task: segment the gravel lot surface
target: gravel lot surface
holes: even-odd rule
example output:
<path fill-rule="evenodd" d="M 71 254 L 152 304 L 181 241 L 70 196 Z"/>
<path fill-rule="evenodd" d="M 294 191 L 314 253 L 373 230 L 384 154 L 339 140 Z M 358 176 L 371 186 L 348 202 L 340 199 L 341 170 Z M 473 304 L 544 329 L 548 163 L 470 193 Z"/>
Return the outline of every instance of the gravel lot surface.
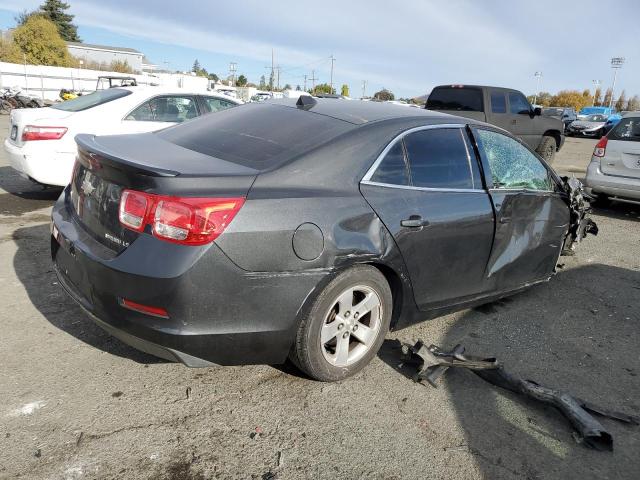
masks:
<path fill-rule="evenodd" d="M 551 281 L 505 300 L 429 321 L 389 335 L 380 355 L 360 375 L 338 384 L 321 384 L 302 377 L 290 366 L 258 366 L 194 369 L 152 358 L 123 344 L 97 328 L 60 289 L 50 263 L 48 217 L 58 191 L 44 191 L 22 179 L 9 167 L 3 151 L 0 155 L 0 400 L 0 478 L 91 479 L 319 478 L 324 479 L 569 479 L 640 479 L 640 428 L 601 419 L 614 437 L 614 453 L 591 451 L 573 440 L 569 426 L 559 413 L 495 388 L 466 371 L 449 371 L 438 389 L 415 384 L 398 369 L 398 341 L 413 342 L 420 338 L 447 348 L 462 342 L 470 353 L 496 356 L 513 372 L 610 408 L 640 415 L 640 207 L 619 204 L 593 213 L 601 234 L 587 239 L 574 257 L 563 258 L 564 267 Z M 582 176 L 596 141 L 570 138 L 556 160 L 558 170 Z M 0 131 L 6 131 L 7 118 L 0 118 Z"/>

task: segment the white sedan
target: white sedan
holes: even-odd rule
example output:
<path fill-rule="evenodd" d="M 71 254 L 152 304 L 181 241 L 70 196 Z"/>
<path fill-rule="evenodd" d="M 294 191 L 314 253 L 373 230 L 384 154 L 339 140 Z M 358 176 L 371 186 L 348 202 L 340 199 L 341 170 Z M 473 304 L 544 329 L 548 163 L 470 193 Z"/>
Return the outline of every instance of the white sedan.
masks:
<path fill-rule="evenodd" d="M 12 167 L 26 177 L 40 184 L 65 187 L 70 181 L 77 151 L 74 136 L 80 133 L 103 135 L 151 132 L 208 113 L 226 109 L 243 103 L 242 101 L 225 95 L 211 92 L 200 93 L 175 89 L 168 90 L 161 87 L 121 87 L 102 90 L 45 108 L 12 110 L 8 136 L 4 143 Z"/>

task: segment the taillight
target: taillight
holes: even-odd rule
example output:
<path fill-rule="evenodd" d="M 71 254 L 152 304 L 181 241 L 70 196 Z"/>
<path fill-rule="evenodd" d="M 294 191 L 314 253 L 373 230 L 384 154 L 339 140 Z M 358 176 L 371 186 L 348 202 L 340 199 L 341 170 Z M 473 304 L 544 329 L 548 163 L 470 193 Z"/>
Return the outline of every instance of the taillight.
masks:
<path fill-rule="evenodd" d="M 122 194 L 120 202 L 119 217 L 121 224 L 127 228 L 140 232 L 144 230 L 147 225 L 151 225 L 153 235 L 161 239 L 176 243 L 191 245 L 203 245 L 214 241 L 225 229 L 243 205 L 244 197 L 224 198 L 177 197 L 149 194 L 126 189 Z"/>
<path fill-rule="evenodd" d="M 604 157 L 605 155 L 608 138 L 604 135 L 596 145 L 594 149 L 593 156 L 600 157 Z"/>
<path fill-rule="evenodd" d="M 26 125 L 22 132 L 22 141 L 47 140 L 56 140 L 62 138 L 68 130 L 66 127 L 42 126 Z"/>

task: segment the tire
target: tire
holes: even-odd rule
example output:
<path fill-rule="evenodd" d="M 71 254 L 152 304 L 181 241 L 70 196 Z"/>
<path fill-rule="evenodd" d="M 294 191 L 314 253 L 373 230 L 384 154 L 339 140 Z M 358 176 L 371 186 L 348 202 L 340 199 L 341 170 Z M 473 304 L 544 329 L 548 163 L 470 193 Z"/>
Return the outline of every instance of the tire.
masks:
<path fill-rule="evenodd" d="M 377 353 L 388 331 L 392 315 L 392 294 L 388 283 L 380 271 L 370 265 L 357 265 L 341 273 L 328 284 L 317 297 L 307 312 L 301 319 L 290 356 L 294 364 L 313 379 L 328 382 L 339 381 L 355 374 L 365 367 Z M 359 306 L 364 310 L 356 310 Z"/>
<path fill-rule="evenodd" d="M 556 153 L 557 146 L 555 138 L 551 136 L 545 135 L 536 150 L 537 153 L 550 165 L 552 164 Z"/>
<path fill-rule="evenodd" d="M 13 105 L 9 102 L 3 99 L 0 99 L 0 114 L 9 114 L 13 109 Z"/>

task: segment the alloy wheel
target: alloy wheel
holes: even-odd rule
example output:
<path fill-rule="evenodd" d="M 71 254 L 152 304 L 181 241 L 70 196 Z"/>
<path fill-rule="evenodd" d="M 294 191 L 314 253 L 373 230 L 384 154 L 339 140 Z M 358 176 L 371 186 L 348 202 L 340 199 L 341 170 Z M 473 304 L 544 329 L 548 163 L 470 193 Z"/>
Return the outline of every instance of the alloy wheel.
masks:
<path fill-rule="evenodd" d="M 379 335 L 383 317 L 382 304 L 379 294 L 369 286 L 357 285 L 345 290 L 332 302 L 332 306 L 326 314 L 321 329 L 320 342 L 324 358 L 332 365 L 338 367 L 347 367 L 359 361 L 375 343 Z"/>

